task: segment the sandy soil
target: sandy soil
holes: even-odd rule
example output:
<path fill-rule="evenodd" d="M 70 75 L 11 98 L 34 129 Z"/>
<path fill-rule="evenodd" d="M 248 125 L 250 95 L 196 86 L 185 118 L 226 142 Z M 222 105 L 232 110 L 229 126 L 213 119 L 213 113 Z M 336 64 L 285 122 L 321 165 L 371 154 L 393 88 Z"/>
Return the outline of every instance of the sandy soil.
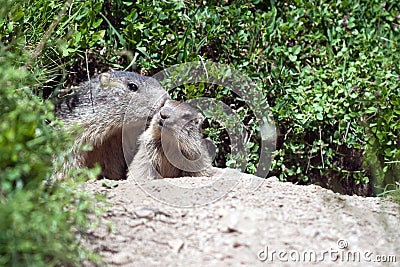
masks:
<path fill-rule="evenodd" d="M 380 199 L 341 195 L 315 185 L 303 186 L 279 182 L 277 178 L 262 179 L 235 171 L 226 169 L 211 178 L 181 178 L 146 181 L 140 186 L 132 181 L 118 181 L 116 188 L 107 188 L 103 186 L 104 181 L 92 181 L 87 183 L 85 190 L 105 194 L 110 204 L 99 225 L 90 231 L 86 244 L 100 253 L 104 259 L 104 266 L 269 266 L 319 265 L 332 266 L 396 266 L 400 261 L 400 212 L 397 205 Z"/>

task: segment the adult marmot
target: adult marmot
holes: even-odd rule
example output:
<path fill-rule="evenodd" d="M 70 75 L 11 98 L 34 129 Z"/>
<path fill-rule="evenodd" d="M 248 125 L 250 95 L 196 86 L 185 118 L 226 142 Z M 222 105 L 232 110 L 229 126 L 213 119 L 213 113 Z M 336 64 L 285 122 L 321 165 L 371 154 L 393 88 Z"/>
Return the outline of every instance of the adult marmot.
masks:
<path fill-rule="evenodd" d="M 62 101 L 56 106 L 56 112 L 68 128 L 76 123 L 79 127 L 79 131 L 75 140 L 75 145 L 72 149 L 72 161 L 66 162 L 61 170 L 55 175 L 60 179 L 72 167 L 85 167 L 92 168 L 96 163 L 100 165 L 102 170 L 100 176 L 110 179 L 126 179 L 127 164 L 132 160 L 137 150 L 137 138 L 144 131 L 148 116 L 152 117 L 170 97 L 157 80 L 131 72 L 119 71 L 110 71 L 99 75 L 71 90 L 68 94 L 59 97 Z M 88 143 L 93 146 L 93 150 L 85 152 L 80 151 L 81 146 Z"/>

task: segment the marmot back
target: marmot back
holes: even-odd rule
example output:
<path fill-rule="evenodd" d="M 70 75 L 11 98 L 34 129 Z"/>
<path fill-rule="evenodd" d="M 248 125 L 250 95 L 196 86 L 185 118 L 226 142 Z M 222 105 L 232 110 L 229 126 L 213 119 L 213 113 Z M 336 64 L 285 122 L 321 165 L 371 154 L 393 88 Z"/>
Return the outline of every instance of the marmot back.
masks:
<path fill-rule="evenodd" d="M 200 111 L 188 104 L 171 100 L 167 100 L 165 104 L 157 114 L 152 119 L 149 127 L 139 138 L 139 149 L 128 169 L 128 179 L 144 179 L 167 178 L 189 176 L 210 176 L 212 168 L 211 159 L 203 139 L 201 128 L 204 118 Z"/>
<path fill-rule="evenodd" d="M 64 174 L 71 166 L 92 168 L 96 163 L 100 164 L 102 171 L 100 175 L 109 179 L 126 179 L 127 162 L 131 161 L 137 149 L 137 138 L 145 129 L 146 121 L 158 111 L 169 97 L 157 80 L 131 72 L 119 71 L 111 71 L 99 75 L 73 89 L 71 94 L 61 97 L 62 102 L 56 106 L 56 112 L 64 122 L 67 127 L 77 124 L 80 129 L 75 141 L 75 145 L 72 150 L 73 161 L 65 164 L 61 173 Z M 80 146 L 86 143 L 93 144 L 93 151 L 80 152 Z"/>

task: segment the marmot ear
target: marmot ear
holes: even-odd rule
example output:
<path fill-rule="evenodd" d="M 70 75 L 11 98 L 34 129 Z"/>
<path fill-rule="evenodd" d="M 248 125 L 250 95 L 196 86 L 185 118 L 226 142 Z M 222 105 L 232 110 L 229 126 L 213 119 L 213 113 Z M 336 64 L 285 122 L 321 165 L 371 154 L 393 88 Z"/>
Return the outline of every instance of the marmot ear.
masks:
<path fill-rule="evenodd" d="M 108 82 L 109 81 L 111 76 L 110 73 L 106 72 L 99 74 L 99 79 L 101 83 L 106 82 Z"/>
<path fill-rule="evenodd" d="M 111 76 L 110 73 L 106 72 L 105 73 L 101 73 L 99 76 L 100 85 L 101 84 L 108 84 L 110 81 Z"/>

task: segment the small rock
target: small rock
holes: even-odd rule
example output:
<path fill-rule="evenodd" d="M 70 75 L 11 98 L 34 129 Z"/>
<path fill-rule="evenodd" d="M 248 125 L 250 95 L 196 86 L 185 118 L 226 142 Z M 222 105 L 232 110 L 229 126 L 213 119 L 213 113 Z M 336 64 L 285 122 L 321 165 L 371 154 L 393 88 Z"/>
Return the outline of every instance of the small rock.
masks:
<path fill-rule="evenodd" d="M 155 211 L 149 208 L 141 206 L 142 207 L 138 207 L 134 212 L 135 214 L 138 218 L 142 218 L 153 219 L 155 215 Z"/>
<path fill-rule="evenodd" d="M 118 236 L 115 236 L 115 241 L 120 243 L 124 243 L 124 242 L 128 241 L 128 238 L 125 237 L 120 235 L 116 235 Z"/>
<path fill-rule="evenodd" d="M 219 224 L 219 229 L 223 232 L 230 233 L 239 231 L 238 230 L 238 223 L 240 215 L 236 212 L 232 212 L 229 214 L 226 215 L 228 216 L 223 217 Z"/>
<path fill-rule="evenodd" d="M 114 255 L 113 255 L 112 259 L 112 263 L 116 265 L 125 265 L 133 262 L 135 256 L 128 252 L 120 252 Z"/>

